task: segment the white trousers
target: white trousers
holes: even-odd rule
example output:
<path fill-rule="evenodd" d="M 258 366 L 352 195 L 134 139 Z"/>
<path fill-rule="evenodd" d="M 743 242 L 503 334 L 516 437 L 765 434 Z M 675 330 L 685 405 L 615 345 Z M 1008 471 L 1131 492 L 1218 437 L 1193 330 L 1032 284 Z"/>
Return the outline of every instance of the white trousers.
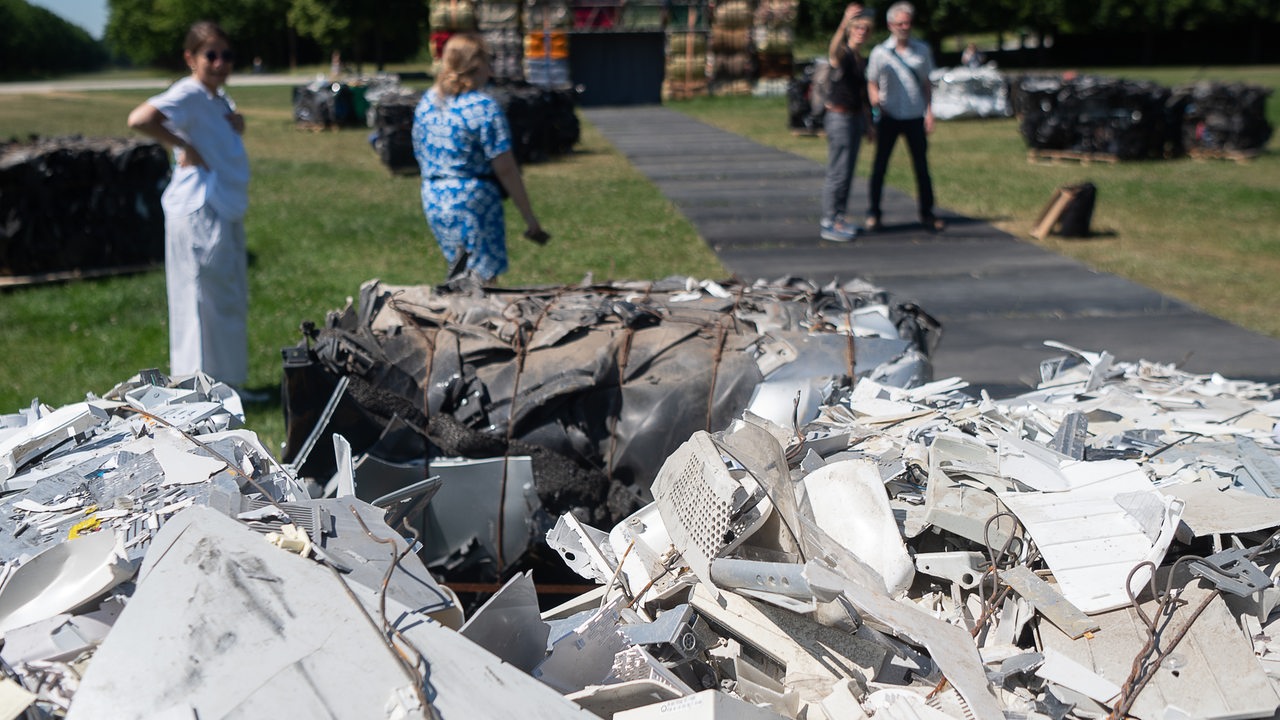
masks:
<path fill-rule="evenodd" d="M 170 372 L 176 376 L 201 371 L 220 381 L 239 387 L 244 385 L 248 375 L 247 340 L 248 289 L 246 237 L 243 220 L 226 221 L 207 205 L 190 215 L 166 218 L 165 262 L 169 319 L 170 353 Z"/>

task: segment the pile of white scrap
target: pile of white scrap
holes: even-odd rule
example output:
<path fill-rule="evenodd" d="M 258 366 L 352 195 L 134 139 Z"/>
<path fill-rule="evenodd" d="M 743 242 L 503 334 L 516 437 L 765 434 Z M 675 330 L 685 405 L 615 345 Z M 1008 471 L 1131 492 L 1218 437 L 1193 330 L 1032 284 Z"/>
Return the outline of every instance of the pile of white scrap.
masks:
<path fill-rule="evenodd" d="M 931 106 L 936 117 L 941 120 L 968 118 L 1000 118 L 1013 116 L 1008 82 L 1004 75 L 992 65 L 978 68 L 959 67 L 939 68 L 931 72 L 932 94 Z"/>
<path fill-rule="evenodd" d="M 698 433 L 669 458 L 653 487 L 655 502 L 605 533 L 565 516 L 547 540 L 578 573 L 601 584 L 597 591 L 548 614 L 550 652 L 531 672 L 600 716 L 617 718 L 734 717 L 746 705 L 759 717 L 1024 718 L 1270 718 L 1280 706 L 1276 670 L 1280 558 L 1280 405 L 1271 386 L 1184 373 L 1169 367 L 1067 349 L 1070 355 L 1044 364 L 1039 388 L 1008 400 L 970 399 L 945 382 L 905 391 L 862 380 L 848 397 L 802 428 L 781 427 L 748 413 L 723 433 Z"/>
<path fill-rule="evenodd" d="M 118 386 L 105 396 L 55 409 L 36 404 L 20 413 L 0 417 L 0 477 L 9 493 L 0 499 L 0 631 L 3 635 L 0 717 L 189 718 L 269 717 L 428 718 L 438 712 L 460 717 L 479 717 L 478 707 L 521 709 L 530 701 L 537 706 L 527 717 L 580 717 L 583 711 L 527 675 L 514 670 L 444 626 L 460 627 L 462 618 L 452 592 L 436 584 L 403 538 L 383 521 L 385 511 L 348 496 L 314 501 L 242 425 L 240 402 L 233 390 L 202 375 L 171 381 L 153 370 Z"/>
<path fill-rule="evenodd" d="M 544 613 L 530 573 L 517 574 L 468 619 L 414 552 L 420 545 L 383 520 L 431 498 L 398 495 L 377 507 L 354 498 L 351 477 L 337 478 L 338 498 L 314 499 L 243 429 L 235 394 L 202 375 L 173 383 L 155 373 L 123 384 L 98 400 L 0 417 L 0 456 L 9 493 L 0 499 L 0 661 L 0 717 L 145 718 L 333 717 L 338 718 L 793 718 L 1236 718 L 1273 717 L 1280 705 L 1276 572 L 1280 572 L 1280 409 L 1275 387 L 1074 351 L 1042 365 L 1038 389 L 1004 401 L 965 396 L 957 379 L 903 390 L 864 378 L 801 427 L 785 427 L 748 412 L 721 433 L 697 432 L 666 459 L 652 487 L 654 501 L 605 532 L 563 514 L 546 541 L 596 589 Z"/>

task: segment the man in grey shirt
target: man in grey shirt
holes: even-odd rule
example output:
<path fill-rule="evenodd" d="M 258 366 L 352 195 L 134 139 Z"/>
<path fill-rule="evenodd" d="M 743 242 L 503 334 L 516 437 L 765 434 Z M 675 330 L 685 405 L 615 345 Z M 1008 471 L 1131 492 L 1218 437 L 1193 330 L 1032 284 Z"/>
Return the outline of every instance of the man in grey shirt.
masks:
<path fill-rule="evenodd" d="M 946 225 L 934 215 L 934 195 L 927 162 L 927 136 L 934 128 L 929 75 L 935 66 L 927 43 L 910 37 L 915 10 L 912 4 L 904 1 L 892 4 L 885 15 L 892 36 L 873 49 L 868 60 L 867 73 L 869 100 L 879 113 L 875 155 L 869 185 L 869 207 L 865 225 L 866 230 L 873 231 L 881 228 L 881 204 L 884 180 L 892 151 L 899 135 L 905 136 L 912 161 L 916 184 L 920 220 L 930 232 L 940 232 Z"/>

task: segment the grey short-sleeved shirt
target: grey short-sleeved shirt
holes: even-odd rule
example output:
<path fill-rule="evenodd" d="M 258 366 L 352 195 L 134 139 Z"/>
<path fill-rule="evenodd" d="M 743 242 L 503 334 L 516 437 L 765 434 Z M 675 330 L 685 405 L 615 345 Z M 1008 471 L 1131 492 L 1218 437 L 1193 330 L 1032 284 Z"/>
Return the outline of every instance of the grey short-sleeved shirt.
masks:
<path fill-rule="evenodd" d="M 868 61 L 867 80 L 878 84 L 881 110 L 896 119 L 907 120 L 923 117 L 927 108 L 924 90 L 930 81 L 929 76 L 934 67 L 931 51 L 925 42 L 910 38 L 906 50 L 896 49 L 896 39 L 890 37 L 872 50 Z"/>

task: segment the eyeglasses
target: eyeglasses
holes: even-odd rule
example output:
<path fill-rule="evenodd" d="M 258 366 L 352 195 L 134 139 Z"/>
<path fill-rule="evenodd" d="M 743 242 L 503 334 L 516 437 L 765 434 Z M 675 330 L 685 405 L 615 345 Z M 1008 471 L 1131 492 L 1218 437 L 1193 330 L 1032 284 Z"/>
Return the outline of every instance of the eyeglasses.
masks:
<path fill-rule="evenodd" d="M 235 56 L 234 52 L 229 49 L 225 49 L 220 52 L 213 50 L 209 50 L 204 53 L 204 56 L 209 63 L 215 63 L 220 57 L 224 63 L 230 63 L 234 62 Z"/>
<path fill-rule="evenodd" d="M 887 23 L 893 27 L 910 27 L 913 23 L 909 20 L 905 21 Z"/>

